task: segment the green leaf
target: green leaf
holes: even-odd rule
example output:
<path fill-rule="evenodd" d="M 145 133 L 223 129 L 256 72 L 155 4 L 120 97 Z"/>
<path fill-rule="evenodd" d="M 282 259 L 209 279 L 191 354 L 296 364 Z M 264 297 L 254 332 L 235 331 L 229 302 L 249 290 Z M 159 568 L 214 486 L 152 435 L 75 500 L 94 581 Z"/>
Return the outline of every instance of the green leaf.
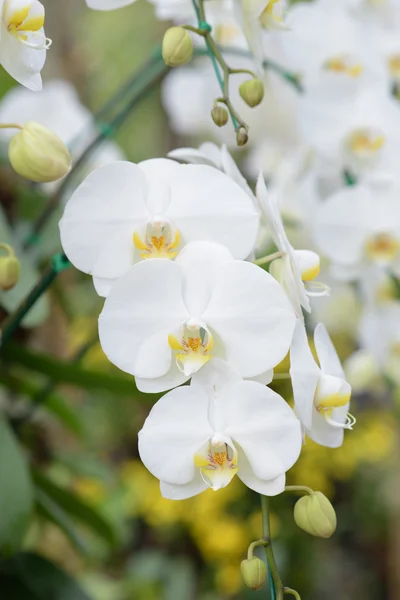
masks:
<path fill-rule="evenodd" d="M 9 364 L 17 364 L 40 373 L 48 377 L 58 384 L 71 384 L 87 390 L 97 390 L 108 391 L 119 395 L 132 396 L 138 394 L 133 378 L 115 375 L 86 369 L 78 364 L 74 364 L 62 361 L 50 356 L 32 351 L 12 342 L 8 342 L 2 349 L 1 356 L 2 361 Z"/>
<path fill-rule="evenodd" d="M 28 526 L 33 506 L 33 488 L 28 469 L 26 459 L 16 438 L 6 421 L 0 419 L 0 542 L 0 549 L 3 554 L 10 554 L 18 550 Z"/>
<path fill-rule="evenodd" d="M 0 581 L 1 597 L 8 600 L 91 600 L 89 596 L 84 592 L 72 578 L 46 559 L 32 553 L 22 553 L 0 564 Z"/>
<path fill-rule="evenodd" d="M 76 495 L 70 491 L 59 486 L 41 473 L 34 471 L 33 476 L 36 487 L 39 491 L 44 492 L 49 498 L 69 515 L 79 521 L 88 528 L 105 540 L 111 546 L 115 546 L 117 536 L 114 528 L 107 518 L 94 508 L 88 505 Z"/>
<path fill-rule="evenodd" d="M 63 425 L 80 438 L 84 438 L 84 426 L 77 412 L 59 395 L 51 392 L 42 403 L 41 394 L 43 387 L 32 382 L 25 380 L 20 377 L 16 377 L 0 369 L 0 384 L 12 391 L 23 396 L 27 396 L 34 403 L 40 403 L 42 408 L 46 410 L 62 422 Z"/>
<path fill-rule="evenodd" d="M 35 285 L 40 277 L 39 273 L 35 267 L 33 262 L 28 253 L 24 253 L 19 246 L 11 228 L 3 211 L 0 206 L 0 242 L 11 244 L 21 264 L 20 280 L 14 288 L 5 292 L 0 290 L 0 304 L 8 312 L 13 312 Z M 44 321 L 47 317 L 49 308 L 47 295 L 43 295 L 36 303 L 23 320 L 22 323 L 25 327 L 35 327 Z"/>

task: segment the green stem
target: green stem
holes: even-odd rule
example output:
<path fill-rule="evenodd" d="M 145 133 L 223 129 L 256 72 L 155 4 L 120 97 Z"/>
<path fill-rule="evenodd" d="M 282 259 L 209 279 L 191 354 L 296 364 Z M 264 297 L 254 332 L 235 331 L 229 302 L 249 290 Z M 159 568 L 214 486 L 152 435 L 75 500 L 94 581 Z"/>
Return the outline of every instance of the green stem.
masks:
<path fill-rule="evenodd" d="M 15 311 L 8 316 L 2 324 L 0 338 L 0 351 L 3 346 L 16 330 L 25 316 L 41 296 L 51 285 L 59 273 L 71 265 L 64 254 L 57 255 L 52 259 L 51 263 L 44 272 L 39 280 L 28 295 L 22 301 Z"/>
<path fill-rule="evenodd" d="M 39 236 L 59 204 L 64 193 L 78 169 L 82 166 L 97 147 L 108 137 L 110 129 L 115 130 L 120 126 L 139 102 L 167 73 L 168 69 L 163 60 L 160 52 L 155 54 L 136 74 L 134 79 L 129 86 L 131 96 L 125 107 L 108 123 L 107 127 L 103 127 L 92 141 L 85 149 L 76 161 L 68 175 L 66 176 L 57 190 L 49 199 L 46 205 L 34 224 L 30 235 L 23 245 L 25 249 L 36 243 Z M 109 107 L 112 104 L 109 100 L 107 104 Z M 115 95 L 119 97 L 120 91 Z"/>
<path fill-rule="evenodd" d="M 298 492 L 306 494 L 313 495 L 314 491 L 310 488 L 306 486 L 296 485 L 292 485 L 294 486 L 286 486 L 285 489 L 286 492 Z"/>
<path fill-rule="evenodd" d="M 255 260 L 254 259 L 254 264 L 261 266 L 269 263 L 276 259 L 283 257 L 285 253 L 281 251 L 277 251 L 277 252 L 271 254 L 260 258 Z"/>
<path fill-rule="evenodd" d="M 255 541 L 250 544 L 248 550 L 247 557 L 249 560 L 253 558 L 253 556 L 254 548 L 262 546 L 266 546 L 267 542 L 263 539 L 261 539 L 256 541 Z"/>
<path fill-rule="evenodd" d="M 284 595 L 290 595 L 294 596 L 297 600 L 301 600 L 301 596 L 300 595 L 296 590 L 286 587 L 284 589 Z"/>
<path fill-rule="evenodd" d="M 0 129 L 16 129 L 23 130 L 23 126 L 13 123 L 6 123 L 4 124 L 0 124 Z"/>
<path fill-rule="evenodd" d="M 270 527 L 270 517 L 269 498 L 261 494 L 262 519 L 263 535 L 263 539 L 266 543 L 265 548 L 266 556 L 270 572 L 270 576 L 272 577 L 273 586 L 276 600 L 283 600 L 284 588 L 279 573 L 273 550 Z"/>

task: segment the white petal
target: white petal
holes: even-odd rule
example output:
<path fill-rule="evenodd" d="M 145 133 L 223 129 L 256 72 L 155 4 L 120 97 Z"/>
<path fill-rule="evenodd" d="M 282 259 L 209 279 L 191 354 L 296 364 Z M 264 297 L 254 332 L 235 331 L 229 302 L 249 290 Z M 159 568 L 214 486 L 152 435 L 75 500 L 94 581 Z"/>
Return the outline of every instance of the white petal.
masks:
<path fill-rule="evenodd" d="M 166 374 L 171 365 L 171 350 L 168 344 L 168 334 L 176 329 L 187 316 L 181 297 L 182 275 L 181 269 L 174 263 L 161 258 L 139 263 L 114 284 L 105 302 L 103 310 L 99 318 L 99 335 L 103 350 L 110 360 L 121 369 L 138 377 L 160 377 Z"/>
<path fill-rule="evenodd" d="M 226 246 L 235 258 L 242 259 L 246 258 L 252 250 L 256 239 L 259 221 L 259 217 L 250 198 L 242 189 L 225 174 L 212 167 L 204 165 L 180 165 L 182 170 L 178 178 L 174 183 L 171 202 L 167 215 L 178 227 L 185 242 L 201 240 L 218 242 Z"/>
<path fill-rule="evenodd" d="M 223 144 L 221 148 L 221 152 L 222 170 L 245 191 L 252 200 L 253 203 L 256 207 L 256 199 L 251 189 L 246 180 L 241 173 L 235 162 L 229 152 L 225 144 Z"/>
<path fill-rule="evenodd" d="M 205 309 L 209 301 L 216 283 L 218 275 L 218 269 L 220 265 L 228 261 L 232 261 L 233 257 L 229 251 L 225 246 L 216 243 L 199 241 L 188 244 L 179 254 L 175 262 L 180 266 L 184 274 L 184 289 L 183 287 L 184 300 L 187 310 L 192 317 L 199 317 Z"/>
<path fill-rule="evenodd" d="M 104 11 L 116 9 L 124 7 L 132 4 L 136 0 L 86 0 L 88 7 L 96 10 L 100 10 Z"/>
<path fill-rule="evenodd" d="M 173 389 L 187 382 L 191 378 L 184 375 L 184 373 L 177 367 L 176 360 L 172 360 L 171 366 L 167 373 L 161 377 L 151 378 L 136 377 L 135 379 L 138 390 L 144 393 L 158 393 Z"/>
<path fill-rule="evenodd" d="M 203 152 L 199 149 L 187 147 L 184 148 L 176 149 L 168 153 L 168 156 L 176 160 L 193 164 L 201 164 L 210 166 L 215 168 L 219 168 L 219 164 L 216 163 L 211 159 Z"/>
<path fill-rule="evenodd" d="M 237 370 L 231 365 L 225 361 L 217 357 L 215 357 L 192 376 L 191 382 L 191 386 L 196 387 L 200 387 L 205 390 L 211 396 L 215 394 L 219 395 L 222 393 L 223 389 L 238 383 L 242 381 L 242 378 Z"/>
<path fill-rule="evenodd" d="M 290 407 L 280 396 L 267 387 L 256 382 L 244 381 L 229 389 L 229 393 L 222 394 L 221 401 L 225 415 L 226 425 L 224 433 L 240 446 L 245 454 L 256 477 L 265 480 L 275 479 L 287 471 L 297 460 L 301 450 L 302 440 L 300 423 Z"/>
<path fill-rule="evenodd" d="M 139 167 L 129 162 L 121 161 L 106 165 L 90 174 L 74 193 L 68 203 L 60 223 L 61 243 L 70 261 L 79 269 L 90 274 L 96 266 L 96 277 L 110 277 L 110 272 L 115 277 L 123 274 L 127 266 L 124 259 L 119 269 L 118 260 L 114 264 L 115 270 L 110 268 L 110 264 L 106 259 L 107 254 L 102 255 L 105 262 L 105 274 L 102 273 L 102 264 L 99 259 L 112 239 L 118 239 L 119 233 L 123 239 L 122 248 L 126 248 L 129 229 L 132 237 L 136 228 L 144 223 L 148 216 L 148 211 L 145 203 L 146 181 Z M 117 256 L 121 254 L 116 250 Z"/>
<path fill-rule="evenodd" d="M 202 318 L 217 334 L 224 348 L 226 360 L 234 365 L 244 377 L 253 377 L 275 367 L 285 356 L 289 349 L 295 324 L 295 315 L 286 294 L 278 283 L 267 272 L 253 264 L 239 261 L 231 261 L 220 266 L 215 287 L 209 304 Z"/>
<path fill-rule="evenodd" d="M 46 50 L 41 50 L 29 47 L 16 37 L 9 33 L 4 25 L 3 21 L 1 21 L 0 62 L 4 69 L 18 82 L 33 91 L 40 91 L 42 88 L 42 82 L 40 74 L 46 59 Z M 33 41 L 32 36 L 35 34 L 31 33 L 28 36 L 28 41 Z M 36 34 L 44 36 L 44 31 L 41 30 Z"/>
<path fill-rule="evenodd" d="M 290 373 L 292 381 L 293 392 L 296 412 L 304 426 L 309 431 L 312 427 L 313 407 L 314 409 L 313 401 L 317 385 L 321 372 L 311 353 L 305 328 L 303 322 L 297 321 L 290 351 Z"/>
<path fill-rule="evenodd" d="M 204 482 L 200 475 L 200 471 L 197 471 L 194 479 L 190 482 L 186 484 L 182 485 L 173 485 L 160 481 L 160 490 L 163 497 L 168 499 L 175 500 L 183 500 L 194 496 L 199 494 L 208 489 L 208 485 Z"/>
<path fill-rule="evenodd" d="M 344 372 L 341 363 L 334 346 L 326 329 L 322 323 L 319 323 L 316 327 L 314 333 L 314 341 L 317 354 L 321 369 L 325 373 L 345 380 Z"/>
<path fill-rule="evenodd" d="M 274 369 L 270 369 L 259 375 L 258 375 L 247 379 L 249 380 L 257 382 L 262 384 L 263 385 L 267 385 L 272 382 L 274 374 Z"/>
<path fill-rule="evenodd" d="M 343 444 L 344 434 L 344 429 L 342 428 L 331 426 L 325 419 L 314 407 L 313 410 L 313 415 L 312 428 L 307 431 L 307 435 L 315 442 L 326 447 L 337 448 Z M 344 423 L 348 408 L 348 404 L 347 406 L 334 410 L 334 420 Z M 343 418 L 340 420 L 335 416 L 336 410 L 341 412 Z"/>
<path fill-rule="evenodd" d="M 283 474 L 272 480 L 263 480 L 255 476 L 254 472 L 252 470 L 249 462 L 242 450 L 238 448 L 239 465 L 238 476 L 246 486 L 260 494 L 268 496 L 274 496 L 283 492 L 285 487 L 286 475 Z"/>
<path fill-rule="evenodd" d="M 154 405 L 142 429 L 139 433 L 139 452 L 141 459 L 148 470 L 160 480 L 167 483 L 182 485 L 191 482 L 194 478 L 196 471 L 194 460 L 195 453 L 213 436 L 208 420 L 208 397 L 202 390 L 185 386 L 167 393 Z"/>

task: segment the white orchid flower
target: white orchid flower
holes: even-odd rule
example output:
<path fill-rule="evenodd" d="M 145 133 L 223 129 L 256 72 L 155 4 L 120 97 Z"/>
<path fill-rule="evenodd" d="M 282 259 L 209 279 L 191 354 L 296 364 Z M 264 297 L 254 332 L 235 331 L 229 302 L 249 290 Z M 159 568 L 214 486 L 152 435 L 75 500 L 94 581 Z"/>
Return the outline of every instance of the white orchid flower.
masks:
<path fill-rule="evenodd" d="M 400 277 L 400 220 L 399 185 L 395 180 L 375 177 L 362 184 L 345 188 L 327 198 L 317 209 L 315 219 L 315 240 L 321 251 L 341 269 L 341 275 L 350 279 L 358 279 L 368 273 L 368 267 L 374 265 L 388 270 Z"/>
<path fill-rule="evenodd" d="M 272 496 L 283 492 L 285 484 L 285 474 L 297 460 L 301 449 L 301 430 L 299 421 L 283 398 L 268 388 L 256 382 L 243 381 L 235 371 L 223 361 L 215 361 L 213 366 L 207 365 L 199 376 L 194 377 L 190 386 L 184 386 L 168 393 L 154 405 L 139 435 L 139 451 L 141 459 L 150 472 L 161 481 L 161 492 L 164 497 L 172 499 L 183 499 L 196 495 L 209 488 L 216 491 L 227 486 L 236 474 L 250 488 L 262 494 Z"/>
<path fill-rule="evenodd" d="M 214 357 L 223 357 L 238 370 L 242 377 L 251 378 L 261 376 L 264 383 L 272 379 L 271 371 L 284 357 L 289 349 L 296 317 L 281 286 L 267 273 L 252 263 L 233 260 L 229 251 L 223 245 L 207 242 L 192 242 L 182 250 L 175 262 L 157 259 L 140 263 L 131 268 L 128 273 L 116 282 L 107 298 L 99 320 L 99 330 L 101 345 L 108 358 L 121 369 L 136 376 L 138 389 L 145 392 L 163 391 L 182 384 Z"/>
<path fill-rule="evenodd" d="M 45 35 L 43 27 L 45 18 L 45 11 L 43 5 L 37 0 L 0 0 L 1 27 L 0 32 L 0 63 L 7 72 L 18 82 L 33 91 L 40 91 L 43 87 L 40 73 L 44 65 L 46 57 L 46 50 L 51 46 L 51 41 Z"/>
<path fill-rule="evenodd" d="M 100 295 L 106 296 L 114 282 L 120 277 L 136 262 L 147 259 L 159 258 L 172 259 L 186 243 L 196 240 L 215 241 L 225 245 L 237 259 L 244 259 L 251 252 L 257 233 L 259 217 L 251 200 L 244 191 L 227 176 L 211 167 L 202 165 L 182 165 L 167 159 L 154 159 L 137 164 L 122 161 L 107 165 L 90 174 L 72 196 L 67 205 L 60 223 L 61 239 L 64 250 L 71 262 L 79 269 L 93 276 L 95 287 Z"/>
<path fill-rule="evenodd" d="M 89 8 L 102 11 L 107 11 L 122 8 L 134 3 L 136 0 L 85 0 Z"/>
<path fill-rule="evenodd" d="M 320 258 L 315 252 L 308 250 L 295 250 L 289 242 L 283 224 L 279 208 L 277 194 L 269 194 L 262 174 L 260 173 L 257 183 L 256 196 L 271 232 L 272 237 L 277 248 L 282 255 L 271 262 L 270 267 L 270 272 L 285 290 L 292 304 L 297 316 L 302 319 L 302 306 L 306 311 L 310 312 L 309 296 L 326 295 L 329 291 L 328 287 L 313 281 L 318 275 L 320 270 Z M 308 290 L 306 285 L 311 286 Z"/>
<path fill-rule="evenodd" d="M 330 447 L 338 447 L 342 445 L 344 429 L 352 429 L 355 423 L 355 418 L 348 413 L 351 390 L 351 386 L 346 380 L 340 361 L 328 333 L 323 324 L 318 324 L 314 332 L 314 342 L 319 364 L 315 360 L 309 347 L 306 330 L 303 324 L 299 320 L 296 325 L 290 352 L 290 359 L 291 363 L 290 372 L 292 382 L 295 406 L 295 410 L 304 428 L 306 434 L 313 440 L 322 445 Z"/>

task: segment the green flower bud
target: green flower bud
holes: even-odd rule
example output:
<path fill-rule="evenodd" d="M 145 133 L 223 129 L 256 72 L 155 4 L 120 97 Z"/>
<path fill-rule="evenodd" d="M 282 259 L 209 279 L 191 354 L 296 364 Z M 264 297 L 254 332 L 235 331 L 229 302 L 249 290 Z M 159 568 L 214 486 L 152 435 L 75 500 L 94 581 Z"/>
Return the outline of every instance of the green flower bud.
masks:
<path fill-rule="evenodd" d="M 216 106 L 212 109 L 211 114 L 212 118 L 215 124 L 219 127 L 225 126 L 227 122 L 229 117 L 228 111 L 224 108 L 219 106 Z"/>
<path fill-rule="evenodd" d="M 332 505 L 323 493 L 318 491 L 308 495 L 304 496 L 297 501 L 294 510 L 294 518 L 297 525 L 306 532 L 317 537 L 328 538 L 335 532 L 337 523 L 336 513 Z"/>
<path fill-rule="evenodd" d="M 248 139 L 248 135 L 247 132 L 244 127 L 241 127 L 237 132 L 236 137 L 236 141 L 238 146 L 243 146 L 247 143 Z"/>
<path fill-rule="evenodd" d="M 11 289 L 18 283 L 20 274 L 20 262 L 16 257 L 12 248 L 7 244 L 0 244 L 0 248 L 6 251 L 9 254 L 5 256 L 0 256 L 0 290 L 7 291 Z"/>
<path fill-rule="evenodd" d="M 170 28 L 165 32 L 162 44 L 162 55 L 165 62 L 169 67 L 174 67 L 186 64 L 187 62 L 191 60 L 193 53 L 193 42 L 187 30 L 179 26 L 175 26 Z"/>
<path fill-rule="evenodd" d="M 9 158 L 12 166 L 18 174 L 27 179 L 36 182 L 52 182 L 62 178 L 71 170 L 71 158 L 67 148 L 62 140 L 51 130 L 35 122 L 29 122 L 12 139 L 9 146 Z"/>
<path fill-rule="evenodd" d="M 253 78 L 242 83 L 239 87 L 239 91 L 240 95 L 246 104 L 251 107 L 255 107 L 259 105 L 263 99 L 264 95 L 264 85 L 262 81 L 257 78 Z"/>
<path fill-rule="evenodd" d="M 247 587 L 254 590 L 258 590 L 262 588 L 267 578 L 267 567 L 263 561 L 256 557 L 252 557 L 252 558 L 241 561 L 241 571 L 243 579 Z"/>

